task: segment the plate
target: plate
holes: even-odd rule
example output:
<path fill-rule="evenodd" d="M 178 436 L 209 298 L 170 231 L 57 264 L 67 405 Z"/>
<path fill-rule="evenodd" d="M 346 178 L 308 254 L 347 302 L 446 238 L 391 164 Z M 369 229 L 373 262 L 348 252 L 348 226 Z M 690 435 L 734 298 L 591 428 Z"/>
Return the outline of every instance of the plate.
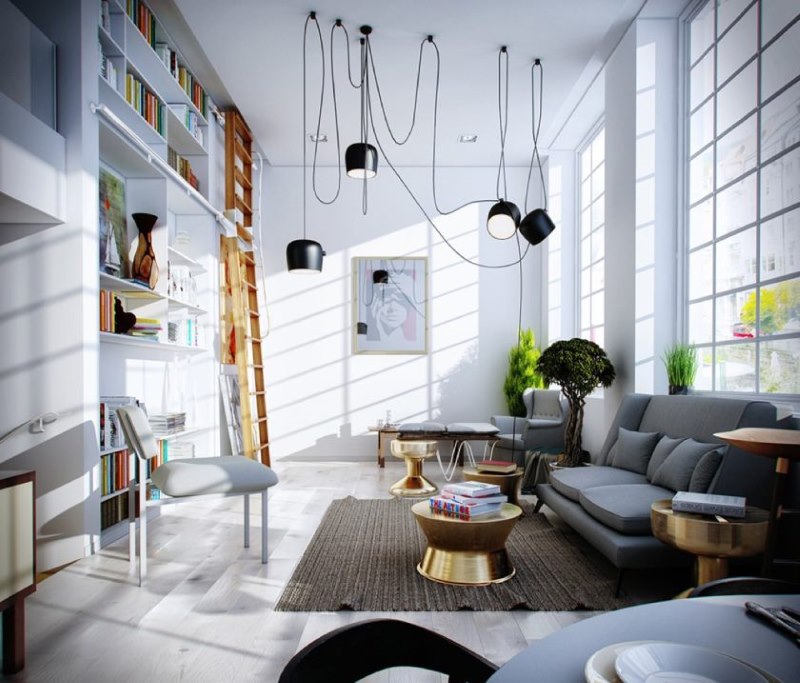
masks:
<path fill-rule="evenodd" d="M 618 656 L 623 652 L 632 647 L 647 644 L 655 644 L 662 641 L 629 641 L 609 645 L 595 652 L 587 661 L 584 670 L 586 683 L 617 683 L 620 679 L 616 676 L 615 669 L 615 663 Z"/>
<path fill-rule="evenodd" d="M 700 647 L 674 643 L 647 643 L 627 648 L 616 658 L 615 671 L 624 683 L 767 683 L 767 679 L 757 671 L 745 663 L 716 651 Z"/>

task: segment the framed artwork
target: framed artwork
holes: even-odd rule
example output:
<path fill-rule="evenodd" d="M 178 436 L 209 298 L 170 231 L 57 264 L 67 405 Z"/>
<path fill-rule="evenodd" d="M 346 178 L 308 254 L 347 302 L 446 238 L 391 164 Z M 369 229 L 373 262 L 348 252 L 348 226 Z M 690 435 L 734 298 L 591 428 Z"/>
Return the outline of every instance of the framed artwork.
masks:
<path fill-rule="evenodd" d="M 222 374 L 219 378 L 226 423 L 232 455 L 244 455 L 244 447 L 242 429 L 240 395 L 240 386 L 237 374 Z"/>
<path fill-rule="evenodd" d="M 353 284 L 354 290 L 353 353 L 403 354 L 427 354 L 428 324 L 427 257 L 354 257 L 353 262 Z"/>
<path fill-rule="evenodd" d="M 119 277 L 126 278 L 130 276 L 127 256 L 128 250 L 125 201 L 125 183 L 123 179 L 112 172 L 108 168 L 101 166 L 99 173 L 99 263 L 101 272 L 108 273 Z"/>

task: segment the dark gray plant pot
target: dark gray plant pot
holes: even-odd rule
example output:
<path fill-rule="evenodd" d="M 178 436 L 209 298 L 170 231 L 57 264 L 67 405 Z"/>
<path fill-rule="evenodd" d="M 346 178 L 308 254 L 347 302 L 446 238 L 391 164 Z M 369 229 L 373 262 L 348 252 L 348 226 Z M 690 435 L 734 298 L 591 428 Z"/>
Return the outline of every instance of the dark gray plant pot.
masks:
<path fill-rule="evenodd" d="M 690 387 L 683 385 L 669 385 L 669 395 L 687 395 Z"/>

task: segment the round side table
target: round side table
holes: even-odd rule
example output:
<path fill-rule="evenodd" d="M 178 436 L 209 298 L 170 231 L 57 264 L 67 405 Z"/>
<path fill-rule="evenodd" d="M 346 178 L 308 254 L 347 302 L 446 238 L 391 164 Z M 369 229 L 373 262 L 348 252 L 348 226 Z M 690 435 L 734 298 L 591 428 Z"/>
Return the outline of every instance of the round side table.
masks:
<path fill-rule="evenodd" d="M 745 518 L 732 518 L 728 521 L 719 521 L 712 516 L 673 511 L 671 498 L 654 502 L 651 507 L 651 521 L 653 533 L 659 540 L 676 548 L 696 555 L 696 585 L 727 577 L 728 573 L 728 558 L 752 556 L 763 552 L 766 544 L 768 513 L 763 509 L 747 506 Z"/>
<path fill-rule="evenodd" d="M 391 486 L 389 490 L 392 495 L 400 497 L 419 497 L 428 496 L 438 491 L 438 487 L 423 476 L 422 471 L 423 460 L 436 454 L 437 450 L 437 441 L 407 441 L 393 440 L 391 444 L 391 452 L 396 457 L 405 459 L 407 471 L 406 476 L 402 478 Z"/>
<path fill-rule="evenodd" d="M 519 498 L 521 487 L 522 477 L 524 472 L 523 468 L 517 468 L 516 472 L 506 473 L 496 473 L 480 472 L 476 469 L 472 468 L 464 468 L 463 473 L 464 481 L 472 481 L 499 485 L 502 494 L 506 495 L 509 503 L 519 506 Z"/>

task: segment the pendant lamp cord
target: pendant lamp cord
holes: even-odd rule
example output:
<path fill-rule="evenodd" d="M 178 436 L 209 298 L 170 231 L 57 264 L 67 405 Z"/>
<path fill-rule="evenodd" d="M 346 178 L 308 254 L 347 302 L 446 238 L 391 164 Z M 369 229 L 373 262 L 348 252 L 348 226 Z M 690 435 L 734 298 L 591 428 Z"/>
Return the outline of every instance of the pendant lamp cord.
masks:
<path fill-rule="evenodd" d="M 369 74 L 367 56 L 369 49 L 369 37 L 368 35 L 360 40 L 361 44 L 361 57 L 362 61 L 361 82 L 361 141 L 363 145 L 365 156 L 364 170 L 362 182 L 362 214 L 366 216 L 368 211 L 368 189 L 366 168 L 366 164 L 368 153 L 368 123 L 369 115 L 367 104 L 369 101 Z"/>
<path fill-rule="evenodd" d="M 497 199 L 505 200 L 508 196 L 505 154 L 505 144 L 507 132 L 508 120 L 508 86 L 509 74 L 508 61 L 509 57 L 507 47 L 503 46 L 498 53 L 498 109 L 500 136 L 501 145 L 496 184 L 496 189 Z M 503 99 L 503 88 L 502 67 L 503 57 L 505 57 L 505 96 Z M 503 195 L 500 194 L 500 186 L 501 174 L 502 172 L 503 190 Z M 503 100 L 505 100 L 505 107 L 503 107 Z"/>
<path fill-rule="evenodd" d="M 307 119 L 306 111 L 307 99 L 307 69 L 306 60 L 308 24 L 312 21 L 316 21 L 316 17 L 315 12 L 311 12 L 308 16 L 304 25 L 302 66 L 303 68 L 303 91 L 302 96 L 303 112 L 302 119 L 303 123 L 302 128 L 302 150 L 303 166 L 302 193 L 303 209 L 302 213 L 303 231 L 303 239 L 306 240 L 306 225 L 307 221 L 306 200 L 307 188 L 306 175 L 307 153 L 305 140 Z"/>
<path fill-rule="evenodd" d="M 528 200 L 531 178 L 534 162 L 535 159 L 539 168 L 543 198 L 544 210 L 547 211 L 547 203 L 548 197 L 546 189 L 543 170 L 538 148 L 538 142 L 542 118 L 543 86 L 543 67 L 539 59 L 535 59 L 531 67 L 531 131 L 533 143 L 533 147 L 526 186 L 525 203 L 525 213 L 529 213 L 528 204 Z M 538 66 L 539 72 L 539 101 L 538 122 L 536 119 L 535 72 Z"/>

